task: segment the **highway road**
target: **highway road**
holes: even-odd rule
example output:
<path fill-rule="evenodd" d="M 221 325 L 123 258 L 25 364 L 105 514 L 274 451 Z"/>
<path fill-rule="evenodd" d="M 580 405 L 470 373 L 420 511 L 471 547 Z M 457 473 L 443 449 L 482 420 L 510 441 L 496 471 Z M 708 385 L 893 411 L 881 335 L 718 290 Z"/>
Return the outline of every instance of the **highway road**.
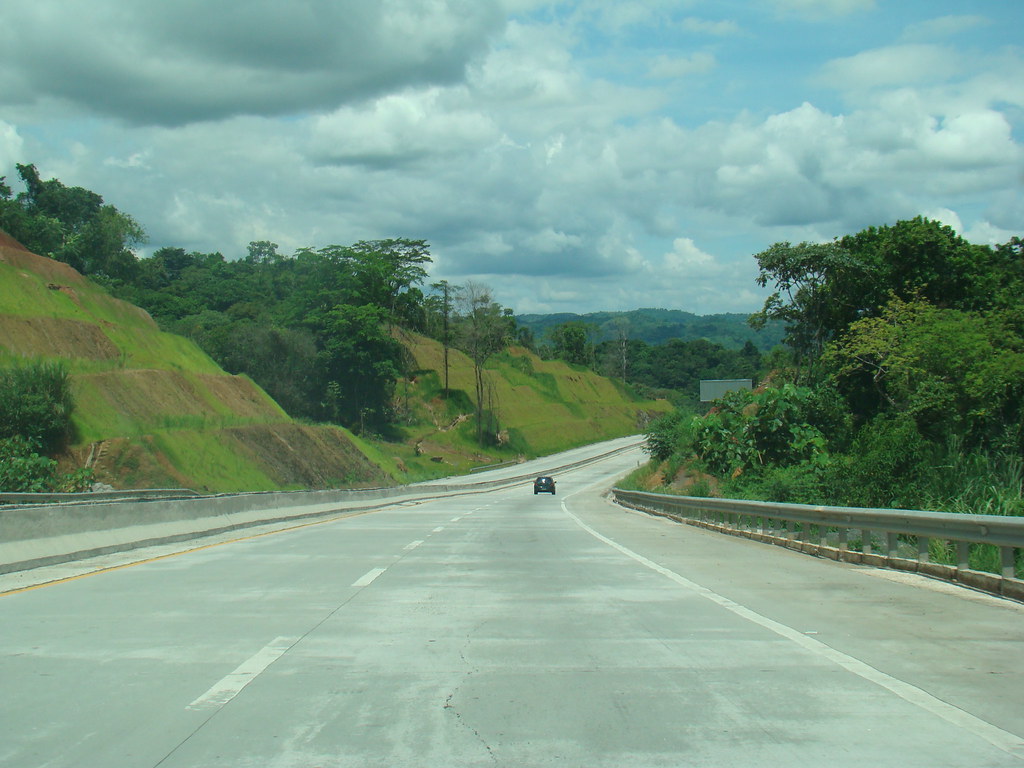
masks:
<path fill-rule="evenodd" d="M 533 495 L 530 484 L 396 507 L 277 531 L 261 530 L 193 543 L 189 551 L 161 549 L 0 579 L 0 766 L 16 768 L 190 768 L 220 766 L 272 768 L 483 767 L 878 766 L 1024 767 L 1024 606 L 921 578 L 824 560 L 616 508 L 600 494 L 616 478 L 643 458 L 635 450 L 557 476 L 558 496 Z"/>

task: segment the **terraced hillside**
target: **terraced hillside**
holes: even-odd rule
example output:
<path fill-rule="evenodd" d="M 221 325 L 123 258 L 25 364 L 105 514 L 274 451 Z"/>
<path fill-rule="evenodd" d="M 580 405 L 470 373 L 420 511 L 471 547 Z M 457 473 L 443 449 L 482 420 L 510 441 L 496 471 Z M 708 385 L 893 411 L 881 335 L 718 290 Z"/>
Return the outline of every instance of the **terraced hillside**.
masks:
<path fill-rule="evenodd" d="M 67 265 L 30 253 L 10 238 L 0 234 L 0 366 L 28 358 L 63 359 L 69 366 L 76 407 L 73 417 L 76 436 L 62 462 L 69 468 L 86 465 L 94 469 L 97 479 L 119 488 L 187 487 L 207 492 L 370 486 L 414 481 L 469 471 L 474 467 L 538 456 L 642 430 L 649 418 L 669 408 L 666 402 L 640 401 L 610 379 L 558 361 L 544 361 L 524 348 L 513 348 L 488 360 L 485 373 L 487 432 L 483 447 L 477 437 L 473 362 L 455 349 L 449 351 L 449 392 L 443 392 L 443 349 L 438 342 L 412 333 L 396 332 L 409 353 L 409 371 L 398 383 L 395 397 L 396 429 L 385 438 L 363 441 L 340 427 L 297 424 L 258 386 L 247 377 L 229 375 L 189 339 L 161 331 L 146 311 L 117 299 Z"/>
<path fill-rule="evenodd" d="M 93 466 L 98 479 L 117 487 L 187 487 L 213 492 L 391 484 L 394 478 L 366 455 L 356 440 L 342 428 L 296 424 L 252 380 L 227 374 L 186 338 L 164 333 L 142 309 L 115 299 L 67 265 L 29 253 L 15 241 L 0 232 L 0 365 L 26 358 L 59 358 L 68 362 L 77 407 L 73 418 L 77 434 L 64 462 Z"/>

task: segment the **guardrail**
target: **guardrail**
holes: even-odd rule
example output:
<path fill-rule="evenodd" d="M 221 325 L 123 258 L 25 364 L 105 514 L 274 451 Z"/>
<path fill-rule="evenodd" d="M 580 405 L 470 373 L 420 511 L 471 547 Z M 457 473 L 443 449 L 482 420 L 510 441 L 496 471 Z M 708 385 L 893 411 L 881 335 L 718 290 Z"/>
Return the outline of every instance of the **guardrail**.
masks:
<path fill-rule="evenodd" d="M 613 493 L 615 500 L 624 506 L 671 518 L 697 526 L 782 546 L 831 559 L 913 572 L 956 582 L 992 593 L 1024 601 L 1024 582 L 1016 577 L 1016 551 L 1024 547 L 1024 517 L 946 513 L 909 510 L 819 506 L 657 494 L 614 488 Z M 969 561 L 972 544 L 991 544 L 999 551 L 999 573 L 971 570 Z M 956 551 L 956 565 L 931 562 L 930 540 L 951 543 Z"/>

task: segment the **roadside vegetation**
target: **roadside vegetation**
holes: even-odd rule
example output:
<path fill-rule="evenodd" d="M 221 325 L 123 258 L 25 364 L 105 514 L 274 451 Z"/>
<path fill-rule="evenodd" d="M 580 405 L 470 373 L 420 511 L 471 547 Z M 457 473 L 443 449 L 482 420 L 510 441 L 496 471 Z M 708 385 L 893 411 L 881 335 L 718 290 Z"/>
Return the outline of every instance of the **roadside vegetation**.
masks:
<path fill-rule="evenodd" d="M 941 223 L 919 218 L 865 231 L 824 244 L 777 244 L 757 255 L 761 284 L 777 289 L 752 321 L 782 320 L 786 325 L 787 360 L 778 359 L 769 376 L 754 391 L 730 393 L 705 414 L 673 413 L 654 423 L 648 431 L 651 459 L 666 470 L 665 485 L 688 486 L 686 478 L 710 478 L 718 495 L 786 502 L 1017 515 L 1024 513 L 1022 452 L 1024 445 L 1024 251 L 1019 238 L 997 248 L 969 244 Z"/>
<path fill-rule="evenodd" d="M 47 456 L 61 450 L 73 435 L 71 416 L 74 404 L 69 385 L 67 367 L 59 362 L 29 362 L 22 365 L 0 368 L 0 490 L 11 492 L 69 492 L 87 490 L 91 485 L 92 475 L 88 468 L 68 473 L 58 473 L 56 461 Z"/>

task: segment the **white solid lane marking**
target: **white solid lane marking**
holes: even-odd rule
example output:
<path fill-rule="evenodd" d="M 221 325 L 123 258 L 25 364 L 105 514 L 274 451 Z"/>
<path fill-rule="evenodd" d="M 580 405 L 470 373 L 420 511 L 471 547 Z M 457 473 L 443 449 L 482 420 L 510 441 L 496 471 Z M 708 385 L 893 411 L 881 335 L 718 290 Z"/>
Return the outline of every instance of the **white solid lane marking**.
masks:
<path fill-rule="evenodd" d="M 376 568 L 369 571 L 352 584 L 352 587 L 364 587 L 370 584 L 378 577 L 385 572 L 386 568 Z"/>
<path fill-rule="evenodd" d="M 242 664 L 230 674 L 223 678 L 205 693 L 188 705 L 188 709 L 202 709 L 219 708 L 235 697 L 238 693 L 297 642 L 294 638 L 279 637 Z"/>
<path fill-rule="evenodd" d="M 849 671 L 888 690 L 904 700 L 941 718 L 951 724 L 970 732 L 1016 758 L 1024 761 L 1024 740 L 1017 736 L 933 696 L 920 688 L 887 674 L 812 637 L 781 623 L 766 617 L 670 570 L 625 547 L 597 532 L 568 510 L 563 501 L 562 509 L 582 528 L 596 538 L 650 569 L 665 576 L 674 582 L 741 617 L 792 641 L 810 652 L 829 660 Z"/>

